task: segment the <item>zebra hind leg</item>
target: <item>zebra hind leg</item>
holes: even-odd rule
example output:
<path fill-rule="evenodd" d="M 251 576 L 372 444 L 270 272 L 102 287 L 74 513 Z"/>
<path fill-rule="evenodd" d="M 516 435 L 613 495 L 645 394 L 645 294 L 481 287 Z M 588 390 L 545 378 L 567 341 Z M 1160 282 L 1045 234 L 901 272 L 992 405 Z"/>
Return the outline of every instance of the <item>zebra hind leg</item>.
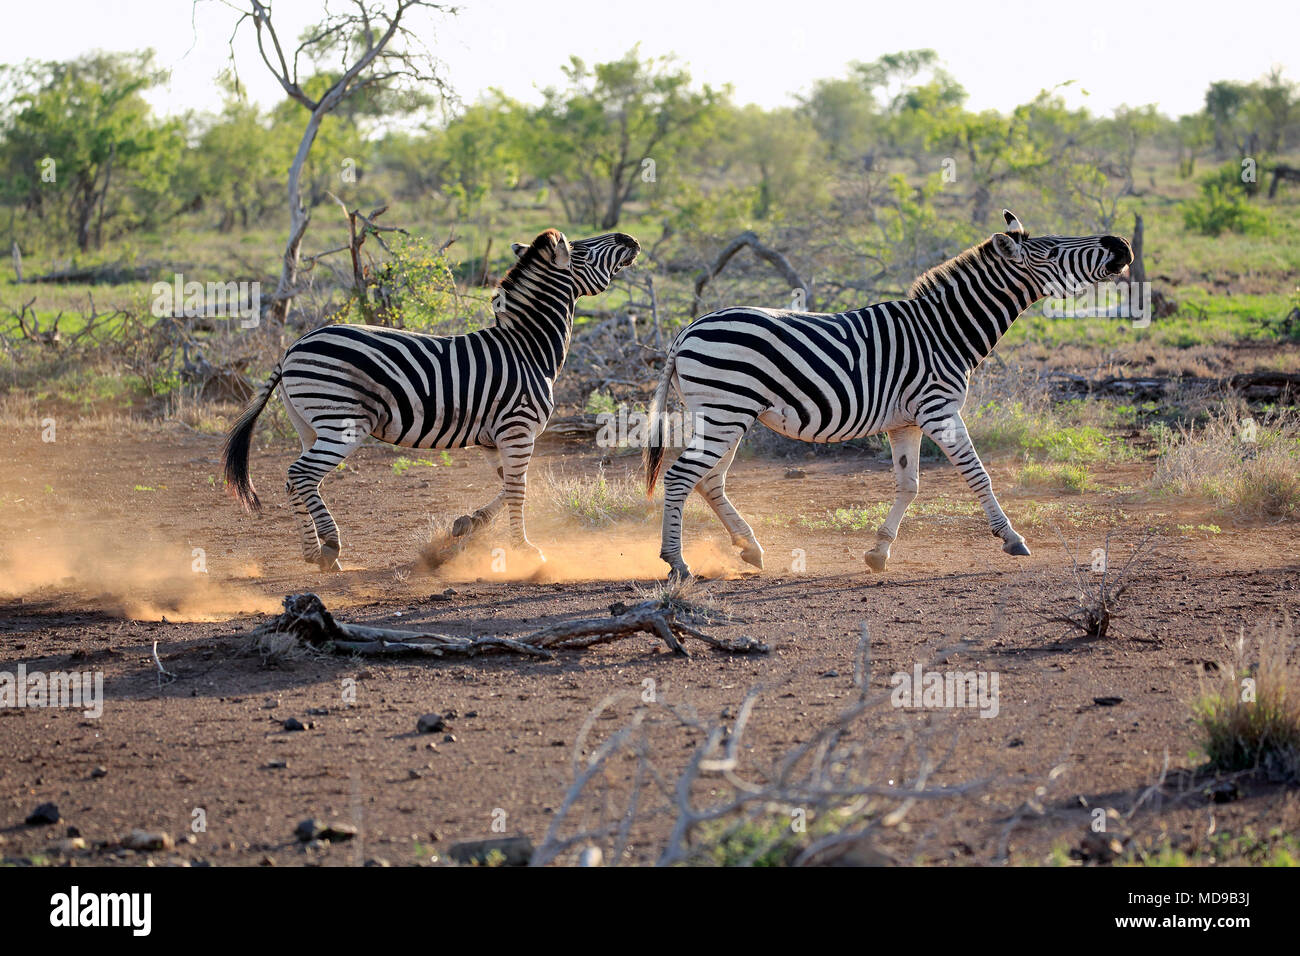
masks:
<path fill-rule="evenodd" d="M 725 485 L 727 473 L 736 453 L 738 440 L 700 481 L 695 490 L 700 493 L 729 532 L 733 546 L 741 548 L 740 557 L 749 564 L 761 570 L 763 566 L 764 551 L 757 540 L 751 527 L 739 513 L 726 495 Z"/>
<path fill-rule="evenodd" d="M 462 537 L 480 530 L 492 522 L 505 504 L 505 494 L 504 490 L 492 500 L 472 513 L 460 516 L 454 522 L 451 531 L 451 537 Z M 498 477 L 504 481 L 504 465 L 498 464 L 497 471 Z"/>
<path fill-rule="evenodd" d="M 293 482 L 286 479 L 285 488 L 291 505 L 298 516 L 300 525 L 302 550 L 305 562 L 311 565 L 318 565 L 321 547 L 315 524 L 307 508 L 306 502 L 298 493 Z M 315 442 L 317 437 L 315 430 L 287 396 L 283 381 L 279 387 L 286 414 L 299 436 L 303 453 L 307 452 Z"/>
<path fill-rule="evenodd" d="M 316 529 L 316 525 L 312 519 L 304 499 L 298 493 L 292 480 L 286 480 L 285 485 L 286 491 L 291 504 L 299 518 L 301 534 L 302 551 L 305 562 L 311 565 L 317 565 L 320 559 L 321 545 Z"/>
<path fill-rule="evenodd" d="M 325 571 L 342 570 L 338 560 L 341 548 L 338 528 L 319 491 L 323 478 L 361 444 L 361 440 L 346 441 L 333 438 L 326 433 L 319 433 L 316 441 L 288 469 L 288 485 L 291 497 L 301 502 L 312 522 L 319 543 L 317 553 L 306 557 Z M 307 540 L 304 534 L 304 551 L 307 547 Z"/>
<path fill-rule="evenodd" d="M 686 449 L 664 474 L 664 506 L 660 558 L 670 565 L 669 581 L 689 580 L 691 573 L 682 556 L 682 519 L 685 502 L 692 490 L 730 454 L 734 456 L 734 449 L 755 418 L 718 422 L 700 414 L 695 416 L 696 430 Z M 748 538 L 741 537 L 741 545 L 761 561 L 761 551 L 750 529 Z M 729 527 L 735 540 L 740 525 Z M 726 466 L 720 468 L 720 477 L 725 476 Z M 737 513 L 735 518 L 748 529 Z M 728 520 L 719 513 L 725 525 Z M 717 485 L 718 489 L 723 488 L 724 482 Z"/>
<path fill-rule="evenodd" d="M 918 492 L 919 456 L 922 434 L 921 429 L 915 425 L 893 429 L 888 432 L 893 460 L 893 469 L 896 482 L 896 495 L 892 508 L 877 533 L 876 545 L 865 554 L 865 562 L 870 569 L 876 572 L 883 572 L 889 559 L 892 543 L 896 540 L 902 518 Z"/>

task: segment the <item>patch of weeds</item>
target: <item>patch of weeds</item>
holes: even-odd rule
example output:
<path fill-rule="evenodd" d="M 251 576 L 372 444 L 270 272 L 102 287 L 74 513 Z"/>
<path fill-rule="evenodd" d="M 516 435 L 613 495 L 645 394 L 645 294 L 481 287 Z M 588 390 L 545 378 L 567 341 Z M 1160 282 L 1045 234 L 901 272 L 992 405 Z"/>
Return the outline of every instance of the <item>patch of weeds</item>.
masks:
<path fill-rule="evenodd" d="M 873 505 L 861 507 L 856 506 L 829 510 L 817 517 L 800 515 L 794 523 L 799 527 L 809 530 L 826 530 L 848 533 L 874 530 L 882 523 L 892 506 L 892 502 L 879 502 Z M 960 499 L 941 499 L 936 501 L 915 503 L 909 508 L 904 520 L 948 519 L 983 513 L 977 501 Z"/>
<path fill-rule="evenodd" d="M 591 415 L 608 414 L 617 414 L 618 406 L 613 397 L 610 393 L 597 390 L 590 393 L 584 407 L 584 412 Z"/>
<path fill-rule="evenodd" d="M 1287 411 L 1253 414 L 1243 406 L 1215 413 L 1200 429 L 1185 425 L 1161 434 L 1160 453 L 1151 482 L 1154 490 L 1181 496 L 1193 495 L 1207 499 L 1222 511 L 1259 517 L 1290 518 L 1300 516 L 1300 415 Z"/>
<path fill-rule="evenodd" d="M 1203 536 L 1208 537 L 1221 534 L 1222 530 L 1218 525 L 1212 524 L 1180 524 L 1176 526 L 1178 531 L 1183 534 L 1189 536 Z"/>
<path fill-rule="evenodd" d="M 1029 490 L 1041 491 L 1048 490 L 1072 494 L 1080 494 L 1097 487 L 1091 480 L 1087 467 L 1083 465 L 1058 463 L 1042 464 L 1032 462 L 1025 465 L 1018 474 L 1017 481 L 1019 487 Z"/>
<path fill-rule="evenodd" d="M 866 507 L 839 508 L 825 512 L 824 516 L 816 518 L 801 515 L 798 519 L 799 526 L 811 530 L 830 530 L 840 532 L 850 532 L 871 530 L 877 527 L 887 515 L 890 506 L 882 502 Z"/>
<path fill-rule="evenodd" d="M 1262 769 L 1271 776 L 1287 780 L 1300 779 L 1300 663 L 1295 662 L 1295 637 L 1290 621 L 1255 631 L 1252 640 L 1257 652 L 1249 656 L 1244 627 L 1231 647 L 1231 660 L 1219 663 L 1216 679 L 1195 698 L 1191 707 L 1200 732 L 1200 745 L 1211 769 L 1219 771 Z"/>
<path fill-rule="evenodd" d="M 1271 829 L 1262 837 L 1248 826 L 1240 835 L 1222 831 L 1212 834 L 1204 843 L 1186 839 L 1176 844 L 1167 838 L 1147 848 L 1131 847 L 1123 859 L 1117 862 L 1118 866 L 1160 867 L 1239 866 L 1293 867 L 1300 866 L 1300 841 L 1279 827 Z"/>
<path fill-rule="evenodd" d="M 404 475 L 410 468 L 418 466 L 429 467 L 436 467 L 438 463 L 426 458 L 420 458 L 412 460 L 402 455 L 392 462 L 392 469 L 395 475 L 400 476 Z"/>

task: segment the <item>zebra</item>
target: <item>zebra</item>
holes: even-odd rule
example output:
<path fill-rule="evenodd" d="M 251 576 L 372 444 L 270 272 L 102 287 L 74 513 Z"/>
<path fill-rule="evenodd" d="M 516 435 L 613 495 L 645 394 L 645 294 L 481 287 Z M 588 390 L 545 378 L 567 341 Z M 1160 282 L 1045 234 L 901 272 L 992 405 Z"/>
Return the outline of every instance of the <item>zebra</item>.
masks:
<path fill-rule="evenodd" d="M 617 273 L 635 261 L 641 247 L 633 237 L 618 232 L 571 242 L 561 232 L 548 228 L 529 245 L 513 244 L 516 261 L 499 283 L 492 298 L 495 323 L 489 327 L 462 335 L 438 336 L 366 325 L 329 325 L 307 333 L 291 345 L 227 435 L 223 454 L 225 479 L 246 510 L 260 512 L 261 504 L 248 472 L 248 456 L 254 423 L 277 386 L 289 417 L 302 442 L 302 453 L 289 467 L 285 490 L 301 521 L 303 558 L 325 571 L 339 570 L 340 534 L 320 492 L 321 480 L 369 437 L 402 447 L 446 449 L 480 445 L 496 450 L 503 490 L 488 504 L 455 520 L 451 534 L 460 537 L 487 524 L 505 506 L 509 514 L 512 545 L 541 562 L 545 556 L 527 539 L 523 514 L 526 474 L 535 443 L 554 408 L 553 385 L 565 361 L 570 342 L 576 298 L 603 293 Z"/>
<path fill-rule="evenodd" d="M 695 433 L 665 475 L 661 554 L 674 579 L 690 577 L 682 555 L 682 512 L 686 498 L 696 487 L 726 528 L 743 561 L 762 569 L 764 549 L 725 493 L 726 476 L 741 438 L 756 420 L 784 436 L 811 442 L 836 442 L 885 432 L 891 445 L 897 496 L 864 560 L 872 571 L 884 571 L 903 515 L 917 494 L 919 455 L 923 434 L 936 442 L 982 504 L 992 532 L 1011 556 L 1031 554 L 999 504 L 961 416 L 971 374 L 1021 313 L 1046 294 L 1076 293 L 1089 284 L 1118 276 L 1133 259 L 1129 242 L 1118 235 L 1032 238 L 1011 211 L 1003 210 L 1007 228 L 916 278 L 905 300 L 883 302 L 858 310 L 829 314 L 742 307 L 722 309 L 697 319 L 674 337 L 652 402 L 648 435 L 643 455 L 647 495 L 651 495 L 664 465 L 663 413 L 671 385 L 682 399 Z"/>

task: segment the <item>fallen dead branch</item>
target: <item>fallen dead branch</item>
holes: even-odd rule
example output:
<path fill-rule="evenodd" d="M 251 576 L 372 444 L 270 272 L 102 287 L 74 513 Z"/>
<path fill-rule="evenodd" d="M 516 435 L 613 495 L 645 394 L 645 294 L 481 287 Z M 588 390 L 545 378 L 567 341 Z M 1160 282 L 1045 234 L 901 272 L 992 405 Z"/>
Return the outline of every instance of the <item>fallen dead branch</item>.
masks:
<path fill-rule="evenodd" d="M 467 637 L 431 632 L 419 632 L 345 623 L 336 620 L 313 592 L 286 596 L 283 613 L 254 632 L 255 638 L 290 634 L 304 644 L 341 653 L 369 656 L 396 656 L 473 657 L 481 654 L 506 652 L 549 659 L 559 650 L 577 650 L 646 633 L 658 638 L 677 655 L 689 656 L 682 642 L 692 637 L 724 652 L 741 654 L 768 653 L 769 646 L 749 638 L 725 639 L 710 636 L 683 620 L 681 610 L 668 599 L 644 601 L 630 607 L 615 604 L 609 617 L 589 618 L 557 623 L 523 637 L 512 638 L 493 636 Z"/>
<path fill-rule="evenodd" d="M 1300 374 L 1275 371 L 1240 373 L 1220 378 L 1196 377 L 1188 376 L 1177 378 L 1155 376 L 1139 377 L 1109 376 L 1097 379 L 1090 379 L 1082 375 L 1053 370 L 1042 377 L 1054 396 L 1061 399 L 1076 397 L 1107 397 L 1135 401 L 1165 401 L 1177 390 L 1184 391 L 1197 390 L 1208 394 L 1237 393 L 1249 401 L 1270 401 L 1294 404 L 1300 393 Z"/>

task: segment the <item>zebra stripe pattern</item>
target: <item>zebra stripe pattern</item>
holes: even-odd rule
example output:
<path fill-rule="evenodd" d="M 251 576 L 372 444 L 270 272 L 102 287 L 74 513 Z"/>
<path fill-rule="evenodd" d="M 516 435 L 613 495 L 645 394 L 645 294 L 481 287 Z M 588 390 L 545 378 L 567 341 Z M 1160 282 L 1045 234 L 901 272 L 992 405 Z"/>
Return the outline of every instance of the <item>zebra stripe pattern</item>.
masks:
<path fill-rule="evenodd" d="M 452 534 L 461 536 L 485 525 L 505 506 L 509 514 L 512 544 L 543 561 L 541 552 L 527 540 L 523 512 L 527 470 L 535 442 L 554 408 L 553 386 L 568 353 L 576 298 L 603 293 L 617 272 L 635 261 L 640 245 L 627 234 L 610 234 L 573 242 L 554 229 L 543 232 L 528 246 L 514 245 L 518 259 L 493 293 L 494 326 L 463 335 L 435 336 L 375 326 L 333 325 L 309 332 L 291 346 L 229 434 L 224 455 L 226 478 L 245 507 L 260 511 L 260 503 L 248 473 L 248 454 L 254 422 L 278 385 L 288 416 L 300 436 L 303 452 L 288 469 L 287 494 L 301 521 L 303 558 L 327 571 L 339 569 L 339 530 L 319 491 L 322 479 L 370 436 L 401 447 L 441 449 L 480 445 L 497 450 L 503 488 L 491 502 L 456 520 Z"/>
<path fill-rule="evenodd" d="M 681 551 L 682 508 L 692 489 L 698 489 L 729 532 L 743 559 L 761 569 L 764 551 L 725 493 L 726 475 L 740 440 L 756 420 L 782 435 L 808 442 L 837 442 L 884 432 L 889 436 L 898 493 L 865 561 L 870 568 L 883 572 L 904 513 L 917 494 L 921 436 L 935 440 L 984 506 L 991 532 L 1003 540 L 1006 553 L 1025 556 L 1030 552 L 1001 508 L 961 416 L 971 374 L 1023 310 L 1045 295 L 1075 293 L 1092 283 L 1117 276 L 1133 259 L 1127 240 L 1116 236 L 1031 238 L 1013 214 L 1004 210 L 1007 229 L 918 277 L 907 298 L 831 315 L 751 308 L 729 308 L 701 317 L 684 329 L 673 342 L 653 401 L 645 460 L 647 494 L 651 494 L 664 464 L 663 413 L 671 386 L 681 397 L 695 434 L 665 475 L 661 555 L 675 578 L 690 576 Z"/>

